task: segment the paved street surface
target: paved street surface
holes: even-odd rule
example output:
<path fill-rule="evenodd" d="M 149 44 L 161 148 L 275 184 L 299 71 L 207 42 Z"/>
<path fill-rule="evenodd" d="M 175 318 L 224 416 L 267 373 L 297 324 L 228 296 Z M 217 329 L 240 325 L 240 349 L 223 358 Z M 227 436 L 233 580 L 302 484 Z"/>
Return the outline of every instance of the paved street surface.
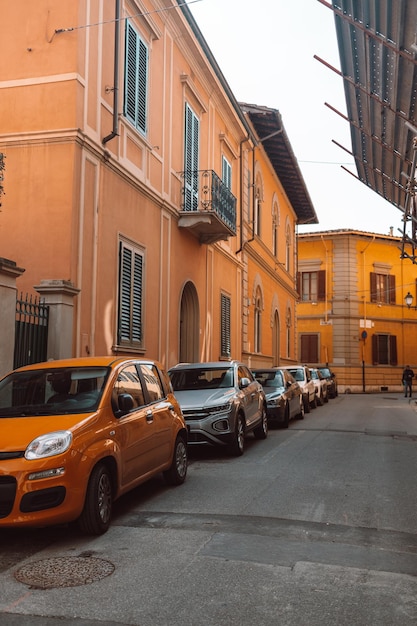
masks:
<path fill-rule="evenodd" d="M 0 624 L 7 626 L 220 626 L 405 626 L 417 624 L 417 462 L 417 404 L 398 394 L 342 395 L 306 415 L 304 420 L 291 422 L 288 430 L 272 429 L 266 442 L 249 437 L 244 457 L 232 458 L 219 449 L 192 449 L 187 483 L 178 488 L 168 488 L 157 478 L 124 497 L 117 504 L 112 527 L 102 538 L 84 537 L 72 528 L 0 531 Z"/>

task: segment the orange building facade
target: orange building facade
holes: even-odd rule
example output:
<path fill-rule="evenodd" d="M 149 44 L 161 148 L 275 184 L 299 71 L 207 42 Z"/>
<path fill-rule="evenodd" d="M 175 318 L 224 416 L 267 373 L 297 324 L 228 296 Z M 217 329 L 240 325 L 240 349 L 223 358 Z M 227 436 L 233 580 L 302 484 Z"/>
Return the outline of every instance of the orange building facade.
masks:
<path fill-rule="evenodd" d="M 19 0 L 8 7 L 2 22 L 2 55 L 0 61 L 0 151 L 4 156 L 2 211 L 0 215 L 0 257 L 14 261 L 24 271 L 17 280 L 18 291 L 47 293 L 62 283 L 71 293 L 71 334 L 69 356 L 133 353 L 159 359 L 167 368 L 178 362 L 238 358 L 252 364 L 274 364 L 296 358 L 296 224 L 317 219 L 277 110 L 238 105 L 187 7 L 174 6 L 166 1 L 80 0 L 69 3 L 39 1 L 32 7 Z M 260 119 L 269 116 L 273 129 L 272 138 L 259 137 Z M 288 157 L 283 168 L 276 158 L 277 150 Z M 58 357 L 51 347 L 47 358 Z"/>
<path fill-rule="evenodd" d="M 300 297 L 297 322 L 298 348 L 301 361 L 313 364 L 328 364 L 337 374 L 340 391 L 362 392 L 401 391 L 402 372 L 406 364 L 411 365 L 417 373 L 417 314 L 416 267 L 408 259 L 401 259 L 401 240 L 397 237 L 350 230 L 338 230 L 298 235 L 298 275 L 297 280 Z M 406 295 L 411 296 L 413 304 L 409 307 L 406 301 Z"/>

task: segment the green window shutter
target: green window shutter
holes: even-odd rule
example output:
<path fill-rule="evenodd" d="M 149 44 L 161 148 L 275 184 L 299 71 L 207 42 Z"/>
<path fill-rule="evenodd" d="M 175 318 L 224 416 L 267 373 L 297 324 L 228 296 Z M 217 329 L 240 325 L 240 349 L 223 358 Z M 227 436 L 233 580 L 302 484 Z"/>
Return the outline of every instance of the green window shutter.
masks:
<path fill-rule="evenodd" d="M 231 302 L 229 297 L 221 293 L 221 357 L 231 357 L 231 348 L 230 329 L 231 321 L 230 317 L 231 307 Z"/>
<path fill-rule="evenodd" d="M 222 156 L 222 181 L 226 187 L 227 187 L 230 191 L 232 182 L 231 180 L 232 174 L 232 170 L 231 165 L 224 156 L 223 158 Z"/>
<path fill-rule="evenodd" d="M 147 96 L 148 74 L 148 49 L 130 23 L 126 21 L 125 73 L 124 106 L 124 113 L 128 120 L 138 129 L 145 134 L 147 130 Z"/>
<path fill-rule="evenodd" d="M 136 345 L 142 341 L 142 328 L 143 276 L 143 255 L 130 248 L 122 242 L 120 243 L 119 280 L 119 312 L 118 339 L 119 343 L 127 343 Z"/>
<path fill-rule="evenodd" d="M 185 157 L 184 168 L 185 172 L 184 181 L 184 205 L 183 210 L 188 211 L 194 211 L 198 210 L 198 178 L 199 156 L 199 120 L 187 103 L 185 109 Z"/>

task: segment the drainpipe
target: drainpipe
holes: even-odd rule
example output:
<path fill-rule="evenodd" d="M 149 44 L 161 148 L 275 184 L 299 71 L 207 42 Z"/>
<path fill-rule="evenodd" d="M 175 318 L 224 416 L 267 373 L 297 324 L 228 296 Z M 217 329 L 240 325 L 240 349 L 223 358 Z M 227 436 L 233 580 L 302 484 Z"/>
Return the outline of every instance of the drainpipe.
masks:
<path fill-rule="evenodd" d="M 239 249 L 235 252 L 236 255 L 242 252 L 244 246 L 243 235 L 243 183 L 244 179 L 243 162 L 243 156 L 242 158 L 243 150 L 243 144 L 250 141 L 250 137 L 249 135 L 240 142 L 240 201 L 239 205 L 240 221 L 240 245 Z M 252 152 L 254 155 L 255 146 L 252 146 Z M 245 243 L 254 240 L 252 238 Z M 254 174 L 254 172 L 251 173 Z M 254 185 L 251 186 L 254 187 Z"/>
<path fill-rule="evenodd" d="M 119 62 L 120 34 L 120 6 L 121 0 L 115 0 L 115 24 L 114 47 L 115 47 L 114 54 L 114 74 L 113 97 L 113 128 L 110 134 L 103 138 L 102 143 L 105 144 L 118 135 L 118 106 Z"/>

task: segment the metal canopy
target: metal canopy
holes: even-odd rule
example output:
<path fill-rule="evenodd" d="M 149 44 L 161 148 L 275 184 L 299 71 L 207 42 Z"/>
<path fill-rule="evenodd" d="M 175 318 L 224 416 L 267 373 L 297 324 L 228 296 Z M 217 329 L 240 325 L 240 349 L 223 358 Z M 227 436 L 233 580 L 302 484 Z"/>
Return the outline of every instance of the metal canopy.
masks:
<path fill-rule="evenodd" d="M 416 42 L 417 22 L 417 0 L 333 0 L 331 4 L 318 0 L 334 11 L 334 16 L 352 145 L 351 149 L 356 165 L 358 178 L 367 186 L 391 203 L 401 211 L 403 239 L 402 256 L 410 258 L 416 264 L 417 228 L 415 199 L 416 185 L 415 177 L 417 142 L 416 96 L 417 92 L 417 46 Z"/>
<path fill-rule="evenodd" d="M 247 115 L 256 133 L 259 142 L 263 147 L 274 169 L 297 216 L 299 224 L 309 224 L 318 223 L 318 219 L 296 158 L 282 122 L 279 111 L 267 107 L 244 103 L 240 103 L 241 110 Z"/>

